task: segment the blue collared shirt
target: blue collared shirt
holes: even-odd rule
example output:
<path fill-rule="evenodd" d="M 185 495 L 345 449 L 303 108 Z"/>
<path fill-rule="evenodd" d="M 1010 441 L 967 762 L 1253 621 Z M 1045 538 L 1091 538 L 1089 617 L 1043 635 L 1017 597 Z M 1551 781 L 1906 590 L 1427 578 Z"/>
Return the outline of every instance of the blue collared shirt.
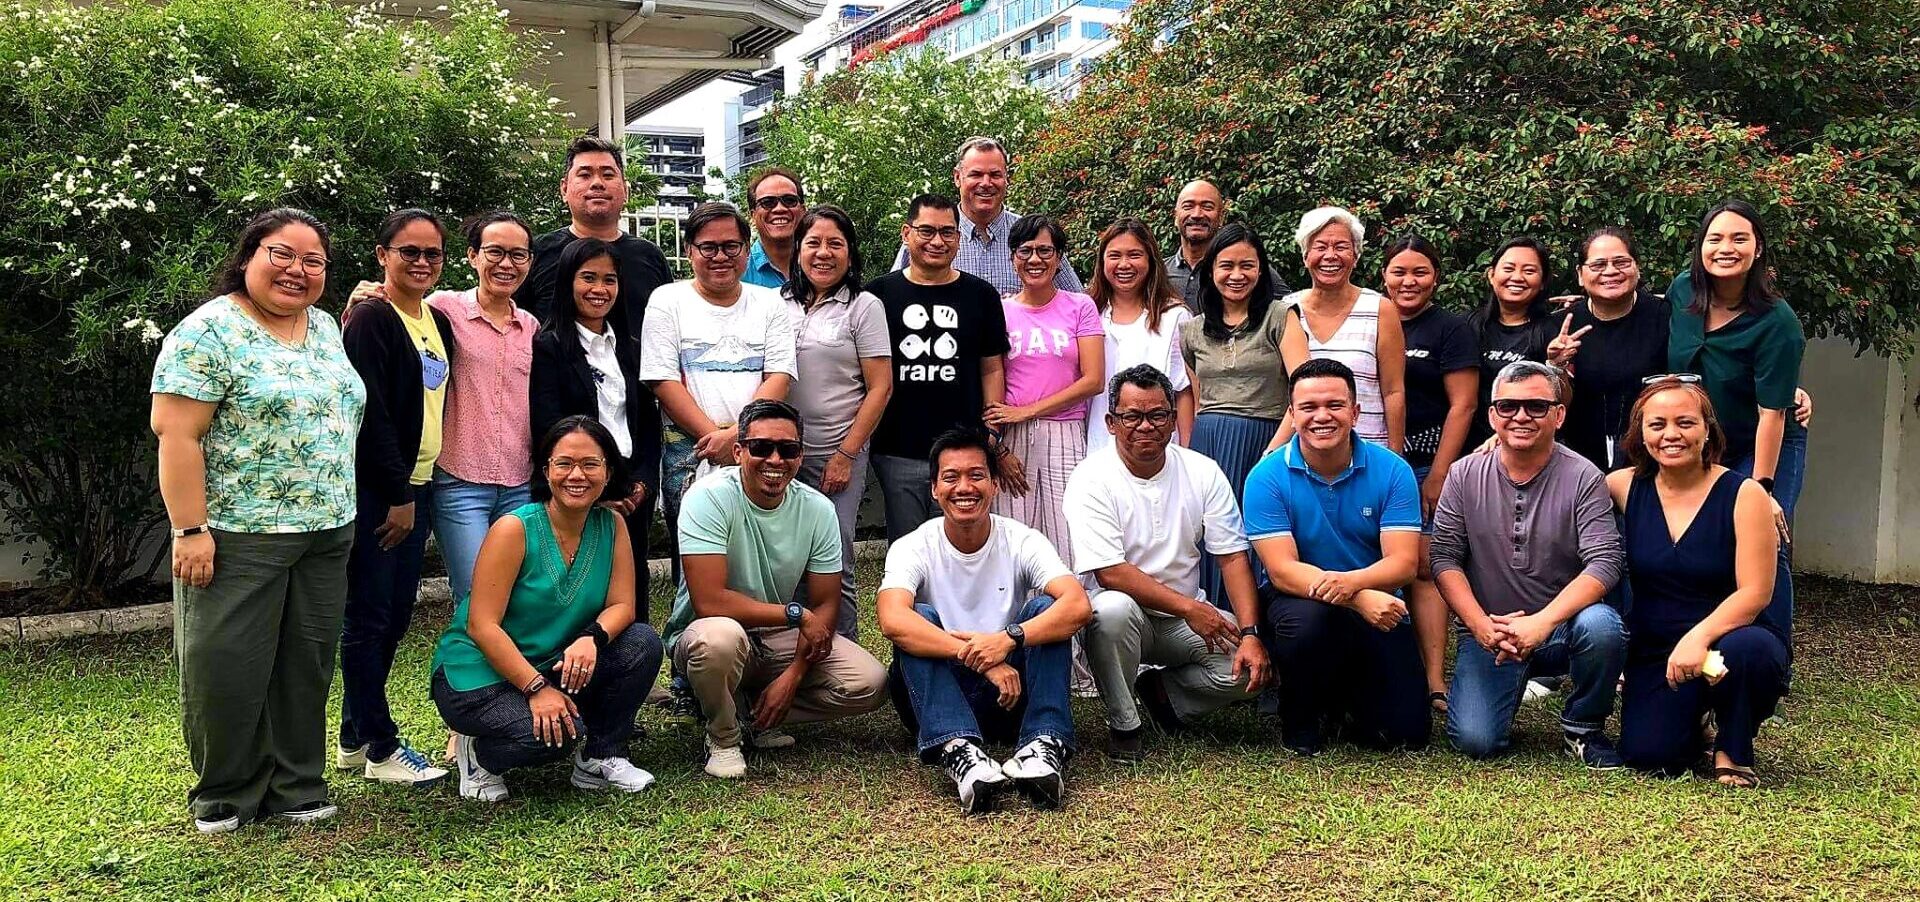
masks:
<path fill-rule="evenodd" d="M 1382 446 L 1354 437 L 1354 458 L 1347 469 L 1330 481 L 1309 468 L 1297 437 L 1257 463 L 1247 478 L 1244 494 L 1246 532 L 1251 541 L 1290 535 L 1295 541 L 1300 561 L 1323 569 L 1343 572 L 1363 569 L 1382 560 L 1380 534 L 1390 531 L 1420 532 L 1422 520 L 1419 490 L 1408 463 Z"/>
<path fill-rule="evenodd" d="M 788 278 L 768 257 L 761 242 L 756 239 L 751 246 L 746 266 L 741 278 L 744 283 L 780 290 L 785 284 Z"/>
<path fill-rule="evenodd" d="M 1002 297 L 1020 292 L 1021 281 L 1015 269 L 1008 239 L 1011 228 L 1020 218 L 1019 214 L 1003 209 L 1001 214 L 984 227 L 978 226 L 962 214 L 959 218 L 961 237 L 954 264 L 954 268 L 988 281 Z M 1055 278 L 1055 286 L 1063 291 L 1084 292 L 1083 284 L 1068 262 L 1063 259 Z M 908 251 L 903 245 L 897 254 L 893 269 L 897 271 L 908 267 Z"/>

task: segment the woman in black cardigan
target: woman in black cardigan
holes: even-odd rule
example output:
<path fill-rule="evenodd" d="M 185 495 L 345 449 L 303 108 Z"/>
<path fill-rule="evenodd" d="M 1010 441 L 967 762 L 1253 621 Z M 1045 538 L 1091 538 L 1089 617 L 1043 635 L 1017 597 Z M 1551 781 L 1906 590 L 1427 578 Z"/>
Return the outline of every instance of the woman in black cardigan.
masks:
<path fill-rule="evenodd" d="M 533 434 L 542 435 L 564 416 L 587 415 L 612 431 L 634 478 L 634 493 L 608 505 L 626 519 L 635 552 L 635 591 L 639 621 L 646 622 L 648 614 L 648 540 L 658 482 L 661 447 L 660 415 L 654 395 L 638 378 L 638 348 L 608 324 L 626 322 L 620 301 L 617 254 L 610 244 L 595 238 L 576 239 L 563 249 L 553 272 L 553 306 L 534 341 L 530 391 L 530 412 Z M 535 461 L 536 471 L 546 462 Z"/>
<path fill-rule="evenodd" d="M 348 595 L 340 648 L 343 701 L 336 765 L 358 770 L 372 780 L 419 785 L 434 782 L 447 775 L 401 739 L 388 704 L 386 686 L 398 645 L 408 628 L 417 596 L 431 508 L 431 474 L 440 449 L 442 416 L 454 345 L 450 321 L 423 301 L 441 276 L 446 232 L 429 211 L 407 208 L 389 215 L 376 234 L 375 254 L 382 268 L 383 299 L 354 304 L 345 315 L 342 337 L 347 356 L 366 385 L 367 404 L 356 446 L 357 519 L 355 539 L 348 562 Z"/>

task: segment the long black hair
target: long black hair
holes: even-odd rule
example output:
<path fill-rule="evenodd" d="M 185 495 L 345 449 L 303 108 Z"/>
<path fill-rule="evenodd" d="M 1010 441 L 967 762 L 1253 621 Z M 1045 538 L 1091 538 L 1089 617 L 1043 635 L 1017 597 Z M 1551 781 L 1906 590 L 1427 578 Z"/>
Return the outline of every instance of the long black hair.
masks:
<path fill-rule="evenodd" d="M 1489 268 L 1495 267 L 1508 251 L 1518 248 L 1534 251 L 1540 263 L 1541 271 L 1540 288 L 1528 304 L 1526 314 L 1529 324 L 1545 320 L 1550 314 L 1549 298 L 1552 281 L 1551 254 L 1542 242 L 1530 236 L 1519 236 L 1509 239 L 1496 249 L 1490 261 Z M 1487 346 L 1489 334 L 1500 325 L 1500 300 L 1489 284 L 1485 302 L 1471 315 L 1483 348 Z"/>
<path fill-rule="evenodd" d="M 1715 277 L 1705 271 L 1702 256 L 1702 247 L 1711 223 L 1722 213 L 1732 213 L 1746 219 L 1752 227 L 1756 245 L 1752 267 L 1746 275 L 1743 290 L 1743 306 L 1757 312 L 1767 310 L 1779 297 L 1770 272 L 1769 241 L 1759 211 L 1749 203 L 1736 199 L 1728 199 L 1717 204 L 1706 212 L 1701 219 L 1690 249 L 1689 278 L 1694 295 L 1687 312 L 1704 317 L 1713 298 Z"/>
<path fill-rule="evenodd" d="M 316 217 L 301 209 L 290 207 L 278 207 L 258 214 L 248 221 L 239 234 L 232 252 L 217 271 L 211 283 L 211 292 L 215 297 L 245 292 L 247 266 L 266 238 L 293 224 L 305 225 L 315 231 L 320 241 L 323 254 L 330 256 L 330 230 Z"/>
<path fill-rule="evenodd" d="M 534 445 L 532 455 L 534 478 L 530 480 L 529 491 L 533 501 L 544 502 L 552 498 L 552 490 L 548 480 L 547 463 L 559 441 L 567 435 L 576 432 L 584 432 L 596 442 L 606 463 L 608 480 L 596 503 L 628 497 L 634 491 L 627 463 L 619 451 L 617 443 L 609 430 L 594 418 L 583 415 L 573 415 L 558 420 Z"/>
<path fill-rule="evenodd" d="M 848 266 L 845 276 L 833 288 L 834 293 L 844 289 L 856 294 L 862 285 L 863 258 L 860 252 L 858 235 L 848 214 L 838 206 L 823 204 L 809 208 L 797 225 L 794 258 L 790 264 L 789 278 L 783 287 L 783 295 L 799 303 L 803 309 L 810 309 L 816 299 L 816 289 L 801 270 L 799 263 L 800 245 L 815 225 L 824 220 L 833 224 L 840 230 L 846 241 Z"/>
<path fill-rule="evenodd" d="M 577 309 L 574 291 L 574 280 L 578 272 L 587 262 L 605 256 L 618 266 L 619 254 L 609 242 L 595 238 L 575 238 L 564 247 L 558 257 L 552 276 L 552 303 L 542 330 L 558 332 L 568 345 L 576 345 L 574 325 L 577 321 Z M 618 284 L 606 318 L 609 327 L 625 322 Z"/>
<path fill-rule="evenodd" d="M 1224 322 L 1224 300 L 1213 280 L 1214 265 L 1222 251 L 1244 242 L 1255 250 L 1259 272 L 1258 278 L 1247 301 L 1248 309 L 1246 324 L 1256 324 L 1264 321 L 1273 300 L 1273 288 L 1268 254 L 1257 233 L 1243 223 L 1235 222 L 1225 226 L 1216 235 L 1192 277 L 1201 279 L 1199 294 L 1204 336 L 1217 341 L 1226 341 L 1233 331 Z"/>

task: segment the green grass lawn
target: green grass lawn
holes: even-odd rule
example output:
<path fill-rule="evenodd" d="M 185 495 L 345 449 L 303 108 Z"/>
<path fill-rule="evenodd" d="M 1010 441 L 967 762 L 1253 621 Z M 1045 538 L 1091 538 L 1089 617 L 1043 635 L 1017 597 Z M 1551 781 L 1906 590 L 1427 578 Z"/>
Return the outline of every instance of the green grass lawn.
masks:
<path fill-rule="evenodd" d="M 748 779 L 724 784 L 700 773 L 697 730 L 664 724 L 650 707 L 633 757 L 660 777 L 655 789 L 635 797 L 574 792 L 562 766 L 511 776 L 513 799 L 496 807 L 461 801 L 451 784 L 423 791 L 336 780 L 341 817 L 313 830 L 264 825 L 209 839 L 193 833 L 183 800 L 191 779 L 180 737 L 170 643 L 164 633 L 0 651 L 0 899 L 508 899 L 928 898 L 932 899 L 1561 898 L 1909 898 L 1920 891 L 1920 652 L 1914 594 L 1810 580 L 1803 587 L 1797 692 L 1759 742 L 1765 790 L 1735 793 L 1706 782 L 1588 774 L 1561 756 L 1552 712 L 1524 709 L 1512 758 L 1478 765 L 1441 749 L 1383 756 L 1343 749 L 1302 761 L 1278 748 L 1271 724 L 1244 707 L 1215 716 L 1198 735 L 1156 744 L 1148 764 L 1123 770 L 1103 760 L 1105 729 L 1097 701 L 1075 707 L 1084 753 L 1074 760 L 1065 810 L 1037 813 L 1015 798 L 989 818 L 964 818 L 939 772 L 910 762 L 908 739 L 889 710 L 847 723 L 797 728 L 798 748 L 754 757 Z M 394 699 L 402 726 L 421 749 L 438 750 L 446 737 L 425 690 L 428 647 L 447 610 L 423 610 L 396 670 Z M 886 657 L 869 618 L 866 644 Z"/>

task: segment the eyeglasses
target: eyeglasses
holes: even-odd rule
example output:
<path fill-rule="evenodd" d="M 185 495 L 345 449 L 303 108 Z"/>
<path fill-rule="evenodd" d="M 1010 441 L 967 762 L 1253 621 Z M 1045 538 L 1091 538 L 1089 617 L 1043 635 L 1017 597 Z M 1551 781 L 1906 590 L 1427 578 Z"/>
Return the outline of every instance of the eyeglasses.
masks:
<path fill-rule="evenodd" d="M 1159 408 L 1145 412 L 1130 410 L 1118 413 L 1110 414 L 1115 420 L 1129 430 L 1136 429 L 1143 423 L 1147 423 L 1156 429 L 1165 427 L 1173 421 L 1175 413 L 1172 409 Z"/>
<path fill-rule="evenodd" d="M 1046 245 L 1024 246 L 1015 249 L 1014 256 L 1018 259 L 1023 260 L 1038 259 L 1044 262 L 1051 261 L 1057 257 L 1059 252 L 1058 248 Z"/>
<path fill-rule="evenodd" d="M 1642 380 L 1642 385 L 1651 385 L 1665 381 L 1672 381 L 1687 384 L 1697 384 L 1703 381 L 1699 374 L 1687 373 L 1674 373 L 1649 376 Z"/>
<path fill-rule="evenodd" d="M 1604 273 L 1610 268 L 1624 272 L 1631 271 L 1638 265 L 1632 257 L 1620 257 L 1611 259 L 1589 261 L 1581 265 L 1589 272 L 1596 274 Z"/>
<path fill-rule="evenodd" d="M 1504 419 L 1511 419 L 1524 410 L 1530 418 L 1539 419 L 1546 417 L 1554 408 L 1560 406 L 1560 402 L 1541 399 L 1499 399 L 1493 401 L 1491 406 L 1495 413 Z"/>
<path fill-rule="evenodd" d="M 928 241 L 938 238 L 950 241 L 957 240 L 961 234 L 960 230 L 956 227 L 939 227 L 920 225 L 922 226 L 910 226 L 911 230 L 921 239 Z"/>
<path fill-rule="evenodd" d="M 264 248 L 271 264 L 284 270 L 293 268 L 296 264 L 303 273 L 310 276 L 320 276 L 325 274 L 329 261 L 326 257 L 315 254 L 300 255 L 291 249 L 280 245 L 266 245 Z"/>
<path fill-rule="evenodd" d="M 796 440 L 778 440 L 759 438 L 740 440 L 740 443 L 753 458 L 765 460 L 771 457 L 777 452 L 781 458 L 790 461 L 800 459 L 803 449 L 802 444 Z"/>
<path fill-rule="evenodd" d="M 430 264 L 440 264 L 444 258 L 444 253 L 443 249 L 435 247 L 424 248 L 410 245 L 396 247 L 387 247 L 391 251 L 397 253 L 403 260 L 409 263 L 417 262 L 423 259 Z"/>
<path fill-rule="evenodd" d="M 705 259 L 714 260 L 722 257 L 731 258 L 739 257 L 746 248 L 745 243 L 740 241 L 729 241 L 725 242 L 706 242 L 698 243 L 691 246 Z"/>
<path fill-rule="evenodd" d="M 803 198 L 795 194 L 783 194 L 762 196 L 754 201 L 754 205 L 763 211 L 772 211 L 781 207 L 797 209 L 804 204 Z"/>
<path fill-rule="evenodd" d="M 504 260 L 510 260 L 517 265 L 525 265 L 531 261 L 532 257 L 531 251 L 524 248 L 514 248 L 510 249 L 495 245 L 487 245 L 480 248 L 481 255 L 489 261 L 496 264 Z"/>
<path fill-rule="evenodd" d="M 595 457 L 576 459 L 569 458 L 553 458 L 548 461 L 548 468 L 550 472 L 559 475 L 565 475 L 577 468 L 586 477 L 596 477 L 604 473 L 607 465 L 605 459 Z"/>

